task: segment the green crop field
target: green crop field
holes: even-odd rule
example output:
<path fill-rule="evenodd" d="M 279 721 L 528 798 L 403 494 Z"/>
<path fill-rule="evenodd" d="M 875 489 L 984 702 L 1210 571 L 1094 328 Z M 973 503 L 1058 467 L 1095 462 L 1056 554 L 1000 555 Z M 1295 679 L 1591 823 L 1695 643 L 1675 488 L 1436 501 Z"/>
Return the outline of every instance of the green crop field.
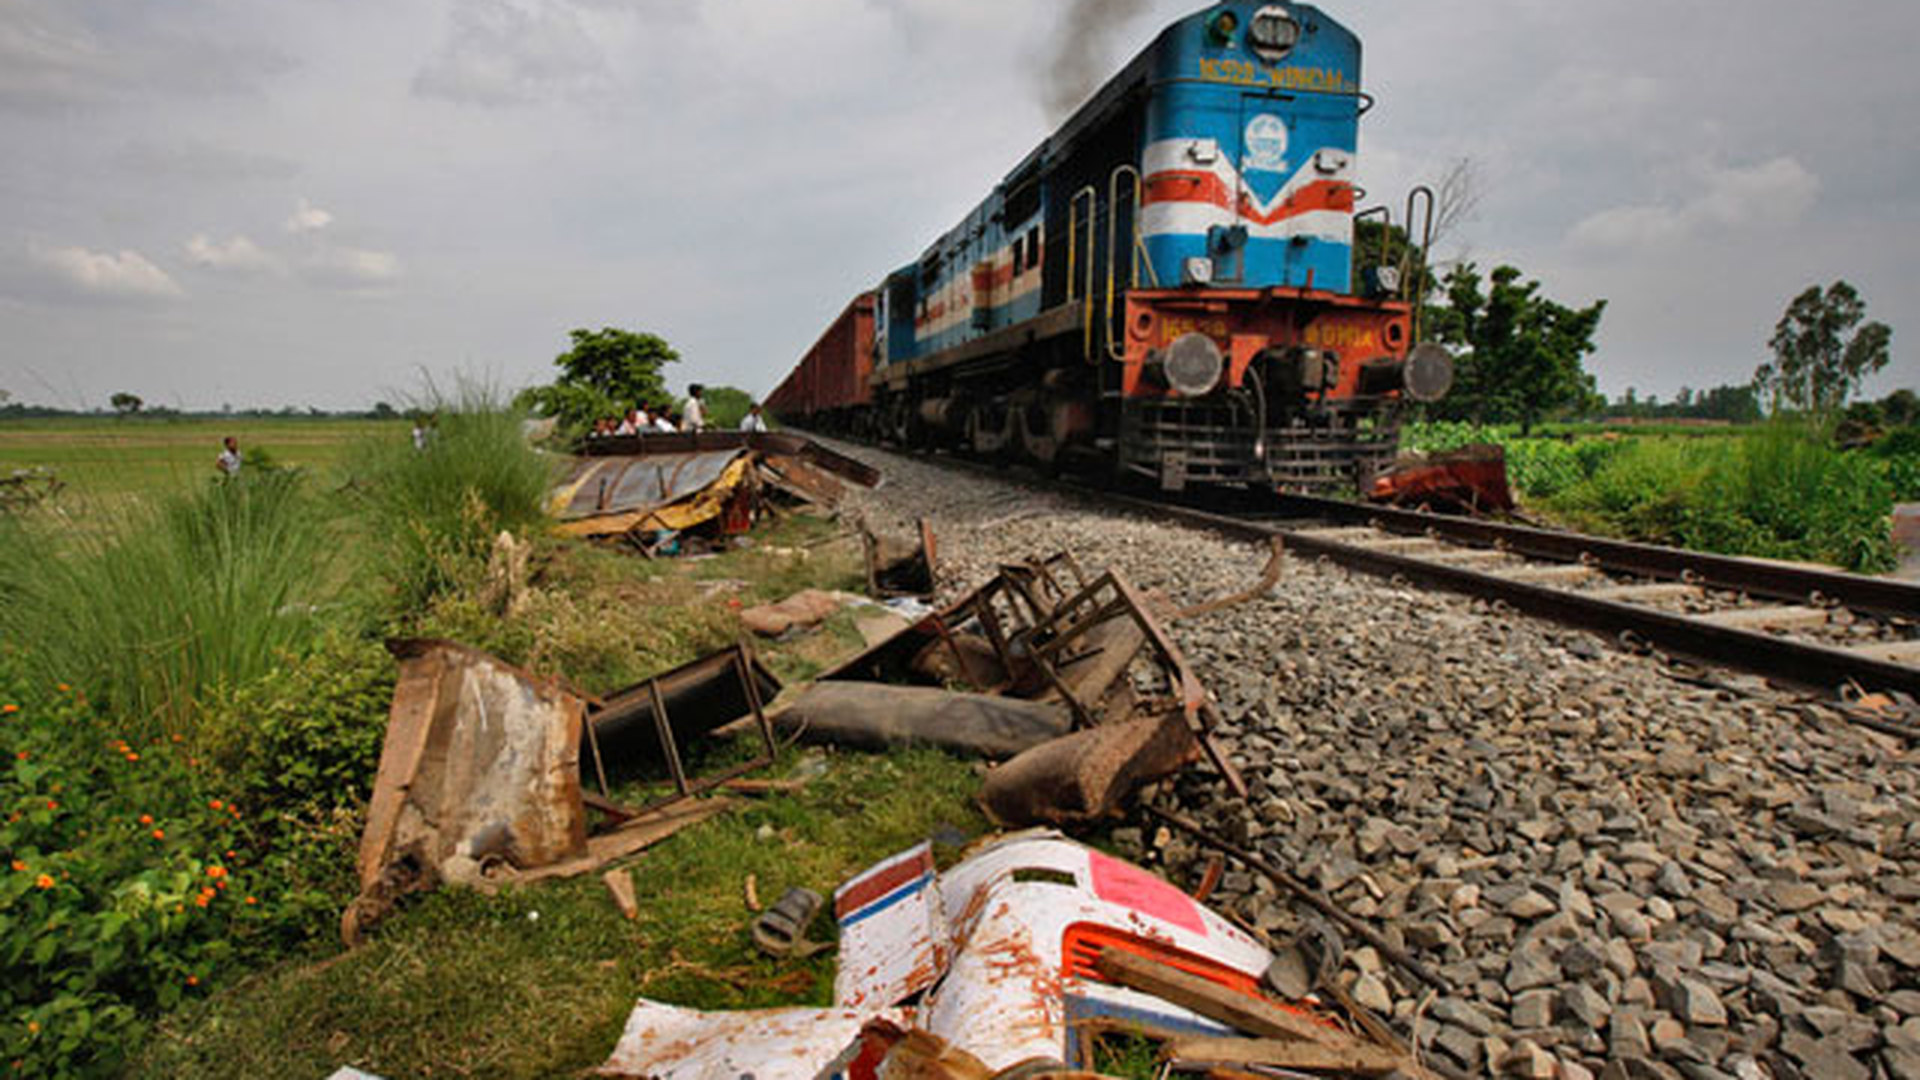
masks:
<path fill-rule="evenodd" d="M 214 475 L 214 460 L 226 435 L 237 437 L 245 455 L 263 452 L 277 465 L 307 467 L 329 478 L 339 470 L 355 446 L 382 435 L 401 430 L 405 422 L 316 418 L 183 419 L 179 420 L 98 417 L 0 421 L 0 477 L 27 468 L 50 468 L 66 485 L 66 495 L 91 499 L 168 492 Z"/>

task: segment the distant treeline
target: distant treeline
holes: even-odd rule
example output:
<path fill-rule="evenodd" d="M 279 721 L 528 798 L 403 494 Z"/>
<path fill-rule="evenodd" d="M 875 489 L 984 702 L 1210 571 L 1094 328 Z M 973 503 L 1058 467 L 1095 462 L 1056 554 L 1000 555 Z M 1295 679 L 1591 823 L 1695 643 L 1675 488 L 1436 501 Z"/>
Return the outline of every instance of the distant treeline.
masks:
<path fill-rule="evenodd" d="M 318 419 L 398 420 L 413 414 L 381 401 L 368 409 L 331 411 L 313 407 L 233 407 L 216 410 L 183 410 L 160 406 L 142 406 L 136 411 L 97 408 L 90 410 L 76 410 L 50 406 L 11 402 L 0 405 L 0 420 L 47 419 L 115 418 L 133 422 L 208 420 Z"/>

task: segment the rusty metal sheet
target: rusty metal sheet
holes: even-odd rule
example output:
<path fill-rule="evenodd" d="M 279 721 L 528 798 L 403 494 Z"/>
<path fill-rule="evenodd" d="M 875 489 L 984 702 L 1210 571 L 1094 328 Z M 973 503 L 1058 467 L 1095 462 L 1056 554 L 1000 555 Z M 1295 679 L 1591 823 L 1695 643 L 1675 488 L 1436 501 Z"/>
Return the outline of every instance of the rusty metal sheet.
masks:
<path fill-rule="evenodd" d="M 390 641 L 401 670 L 358 860 L 362 892 L 343 920 L 343 934 L 352 944 L 366 926 L 380 917 L 398 893 L 443 882 L 480 884 L 498 867 L 533 869 L 587 853 L 587 829 L 580 788 L 578 747 L 584 722 L 585 703 L 559 686 L 477 651 L 448 641 Z"/>
<path fill-rule="evenodd" d="M 1034 747 L 991 771 L 983 784 L 980 801 L 990 817 L 1004 826 L 1059 825 L 1095 821 L 1109 816 L 1132 791 L 1180 771 L 1199 758 L 1199 747 L 1184 717 L 1176 711 L 1086 730 Z"/>
<path fill-rule="evenodd" d="M 718 483 L 745 451 L 736 449 L 617 457 L 576 458 L 554 493 L 551 504 L 555 517 L 564 522 L 582 521 L 600 517 L 641 513 L 670 505 Z"/>
<path fill-rule="evenodd" d="M 747 450 L 762 454 L 797 457 L 862 487 L 873 488 L 881 483 L 882 475 L 878 469 L 828 448 L 810 439 L 787 432 L 748 433 L 716 431 L 695 433 L 659 433 L 620 437 L 605 437 L 586 440 L 579 446 L 579 454 L 590 457 L 648 457 L 658 455 Z"/>
<path fill-rule="evenodd" d="M 704 1013 L 642 999 L 634 1010 L 611 1057 L 597 1071 L 598 1075 L 643 1080 L 706 1080 L 752 1076 L 756 1080 L 814 1080 L 825 1065 L 859 1040 L 862 1027 L 875 1017 L 903 1022 L 906 1016 L 898 1010 L 818 1009 L 801 1008 L 725 1013 Z"/>
<path fill-rule="evenodd" d="M 843 884 L 834 894 L 834 915 L 840 927 L 839 963 L 835 983 L 835 1001 L 847 1008 L 878 1008 L 902 1002 L 932 986 L 944 972 L 951 951 L 943 909 L 934 885 L 935 867 L 930 843 L 923 843 L 873 867 Z"/>

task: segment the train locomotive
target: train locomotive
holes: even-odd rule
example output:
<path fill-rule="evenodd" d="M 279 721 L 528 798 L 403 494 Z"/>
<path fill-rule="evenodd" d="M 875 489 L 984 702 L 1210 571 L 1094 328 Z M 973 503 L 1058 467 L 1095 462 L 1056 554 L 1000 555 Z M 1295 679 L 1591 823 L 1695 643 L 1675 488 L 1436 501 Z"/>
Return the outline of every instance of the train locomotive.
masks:
<path fill-rule="evenodd" d="M 1405 295 L 1405 270 L 1381 264 L 1356 273 L 1355 220 L 1387 211 L 1355 212 L 1362 194 L 1354 182 L 1359 121 L 1372 102 L 1360 89 L 1360 40 L 1314 6 L 1227 0 L 1171 25 L 1006 177 L 959 225 L 852 303 L 767 401 L 775 416 L 794 426 L 902 444 L 1101 470 L 1175 490 L 1204 485 L 1267 485 L 1295 489 L 1352 488 L 1396 455 L 1400 421 L 1409 403 L 1438 400 L 1452 385 L 1452 362 L 1439 346 L 1417 343 L 1419 298 Z M 1424 208 L 1430 229 L 1433 199 L 1408 199 L 1406 225 Z"/>

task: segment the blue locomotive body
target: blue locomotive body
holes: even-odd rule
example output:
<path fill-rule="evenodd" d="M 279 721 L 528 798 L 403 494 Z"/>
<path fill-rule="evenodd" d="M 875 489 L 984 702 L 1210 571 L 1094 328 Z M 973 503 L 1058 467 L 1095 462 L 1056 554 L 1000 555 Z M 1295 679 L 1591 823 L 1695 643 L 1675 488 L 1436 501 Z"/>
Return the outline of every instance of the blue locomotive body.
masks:
<path fill-rule="evenodd" d="M 1353 483 L 1394 453 L 1401 403 L 1444 391 L 1451 369 L 1429 350 L 1410 367 L 1410 305 L 1389 291 L 1360 295 L 1354 273 L 1355 162 L 1362 95 L 1360 40 L 1314 6 L 1251 0 L 1226 0 L 1172 24 L 918 260 L 888 276 L 877 290 L 871 403 L 856 421 L 871 433 L 907 443 L 1016 454 L 1046 462 L 1080 456 L 1178 488 L 1189 483 L 1273 483 L 1319 486 Z"/>

